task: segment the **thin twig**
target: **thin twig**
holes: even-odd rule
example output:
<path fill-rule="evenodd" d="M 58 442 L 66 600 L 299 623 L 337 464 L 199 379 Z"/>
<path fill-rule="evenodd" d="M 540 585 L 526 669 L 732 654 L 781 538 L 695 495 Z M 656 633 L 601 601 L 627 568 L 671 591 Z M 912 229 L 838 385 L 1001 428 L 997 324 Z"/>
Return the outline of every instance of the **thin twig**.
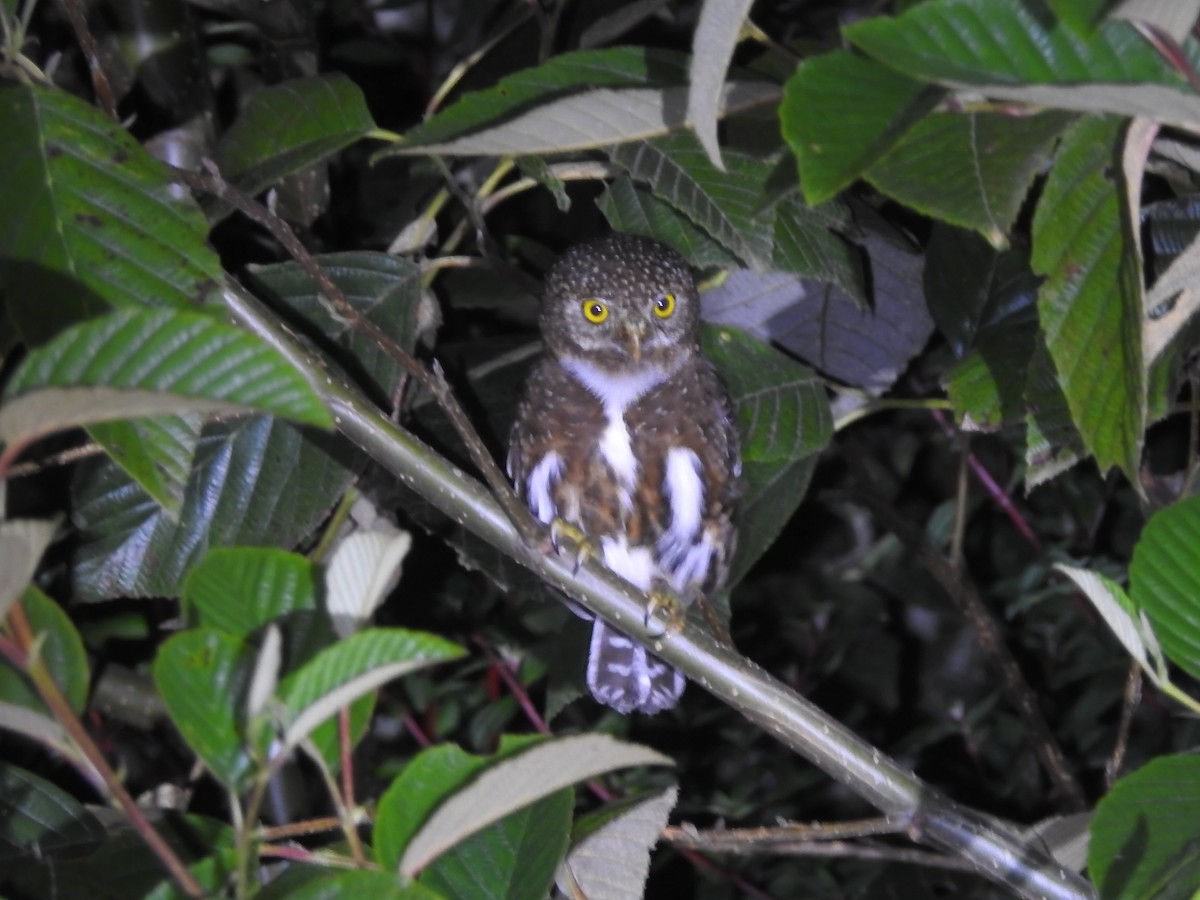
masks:
<path fill-rule="evenodd" d="M 284 221 L 273 214 L 265 207 L 215 174 L 177 169 L 174 175 L 193 189 L 205 192 L 232 205 L 255 222 L 268 230 L 308 275 L 328 302 L 332 304 L 334 313 L 351 327 L 363 334 L 432 394 L 459 435 L 473 462 L 520 534 L 532 543 L 540 533 L 526 507 L 521 503 L 456 398 L 439 365 L 427 367 L 398 344 L 378 326 L 359 313 L 336 284 L 320 266 Z"/>
<path fill-rule="evenodd" d="M 99 773 L 109 794 L 120 806 L 134 829 L 155 855 L 181 890 L 189 897 L 202 898 L 206 896 L 206 892 L 174 851 L 154 828 L 136 803 L 74 712 L 41 658 L 31 656 L 25 674 L 30 678 L 46 706 L 93 768 Z M 17 645 L 28 654 L 34 642 L 34 636 L 19 600 L 9 610 L 8 617 Z"/>
<path fill-rule="evenodd" d="M 1004 642 L 1000 631 L 975 587 L 964 571 L 957 570 L 931 545 L 920 530 L 905 520 L 882 498 L 861 490 L 839 498 L 864 505 L 909 547 L 916 551 L 921 562 L 950 596 L 973 627 L 980 645 L 999 673 L 1004 694 L 1017 710 L 1028 728 L 1034 749 L 1071 811 L 1086 809 L 1086 800 L 1082 789 L 1067 765 L 1065 757 L 1039 707 L 1034 693 L 1025 680 L 1018 664 Z"/>
<path fill-rule="evenodd" d="M 1134 712 L 1141 697 L 1142 679 L 1143 679 L 1141 665 L 1136 661 L 1131 663 L 1123 694 L 1122 709 L 1112 753 L 1105 766 L 1105 775 L 1106 789 L 1111 789 L 1121 772 L 1127 750 L 1129 733 Z"/>
<path fill-rule="evenodd" d="M 101 62 L 94 38 L 87 24 L 85 8 L 81 0 L 60 0 L 70 21 L 82 53 L 87 62 L 97 102 L 105 113 L 115 121 L 119 121 L 116 100 L 109 80 Z"/>

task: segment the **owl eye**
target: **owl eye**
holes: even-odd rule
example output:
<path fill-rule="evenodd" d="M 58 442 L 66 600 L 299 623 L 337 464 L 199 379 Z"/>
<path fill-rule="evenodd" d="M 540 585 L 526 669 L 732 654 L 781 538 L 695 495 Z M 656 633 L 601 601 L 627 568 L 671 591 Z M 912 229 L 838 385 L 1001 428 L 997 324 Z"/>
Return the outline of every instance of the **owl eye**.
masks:
<path fill-rule="evenodd" d="M 583 301 L 582 308 L 583 313 L 586 319 L 595 324 L 602 323 L 608 317 L 609 311 L 608 306 L 601 301 L 593 298 L 590 298 Z"/>
<path fill-rule="evenodd" d="M 670 317 L 674 312 L 676 305 L 676 299 L 674 294 L 670 293 L 666 293 L 658 297 L 654 304 L 654 311 L 656 316 L 664 319 Z"/>

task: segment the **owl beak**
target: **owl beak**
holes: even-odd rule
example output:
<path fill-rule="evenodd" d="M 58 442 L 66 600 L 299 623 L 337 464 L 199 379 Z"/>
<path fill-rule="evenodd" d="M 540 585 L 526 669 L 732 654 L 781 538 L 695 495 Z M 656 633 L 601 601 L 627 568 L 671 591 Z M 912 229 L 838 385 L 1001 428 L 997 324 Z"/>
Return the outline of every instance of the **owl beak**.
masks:
<path fill-rule="evenodd" d="M 634 363 L 639 363 L 642 349 L 642 342 L 646 328 L 639 323 L 637 324 L 630 324 L 621 330 L 621 338 L 624 340 L 628 354 Z"/>

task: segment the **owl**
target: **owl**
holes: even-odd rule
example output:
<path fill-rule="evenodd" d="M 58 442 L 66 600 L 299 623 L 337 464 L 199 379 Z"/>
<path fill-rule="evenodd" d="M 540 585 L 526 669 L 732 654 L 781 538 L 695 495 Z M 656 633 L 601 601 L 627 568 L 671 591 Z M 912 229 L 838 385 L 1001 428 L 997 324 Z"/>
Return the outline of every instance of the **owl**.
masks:
<path fill-rule="evenodd" d="M 722 585 L 735 542 L 734 514 L 739 490 L 740 450 L 727 394 L 715 370 L 699 349 L 700 302 L 690 269 L 680 254 L 653 240 L 618 233 L 568 250 L 547 274 L 540 323 L 546 354 L 528 377 L 511 435 L 507 469 L 518 493 L 541 522 L 570 524 L 598 548 L 607 566 L 642 592 L 671 592 L 685 603 Z M 593 698 L 620 711 L 652 714 L 675 706 L 686 684 L 682 674 L 605 621 L 594 620 L 585 679 Z"/>

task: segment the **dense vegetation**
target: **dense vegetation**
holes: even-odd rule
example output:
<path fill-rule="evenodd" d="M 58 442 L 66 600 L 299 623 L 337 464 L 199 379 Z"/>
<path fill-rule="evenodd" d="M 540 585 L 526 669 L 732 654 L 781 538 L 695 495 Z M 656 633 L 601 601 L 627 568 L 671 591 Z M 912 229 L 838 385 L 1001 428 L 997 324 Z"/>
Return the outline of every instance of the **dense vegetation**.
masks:
<path fill-rule="evenodd" d="M 913 897 L 917 896 L 1192 897 L 1200 884 L 1200 543 L 1200 395 L 1193 351 L 1200 235 L 1200 0 L 958 0 L 847 4 L 822 0 L 389 0 L 377 3 L 4 0 L 0 98 L 0 889 L 6 897 L 534 897 Z M 734 396 L 745 452 L 745 494 L 731 591 L 733 651 L 699 617 L 657 644 L 694 681 L 677 711 L 624 719 L 581 695 L 585 629 L 564 596 L 645 636 L 643 599 L 593 561 L 558 552 L 510 494 L 500 467 L 518 386 L 535 356 L 539 277 L 566 246 L 611 229 L 654 236 L 683 252 L 701 276 L 708 352 Z"/>

